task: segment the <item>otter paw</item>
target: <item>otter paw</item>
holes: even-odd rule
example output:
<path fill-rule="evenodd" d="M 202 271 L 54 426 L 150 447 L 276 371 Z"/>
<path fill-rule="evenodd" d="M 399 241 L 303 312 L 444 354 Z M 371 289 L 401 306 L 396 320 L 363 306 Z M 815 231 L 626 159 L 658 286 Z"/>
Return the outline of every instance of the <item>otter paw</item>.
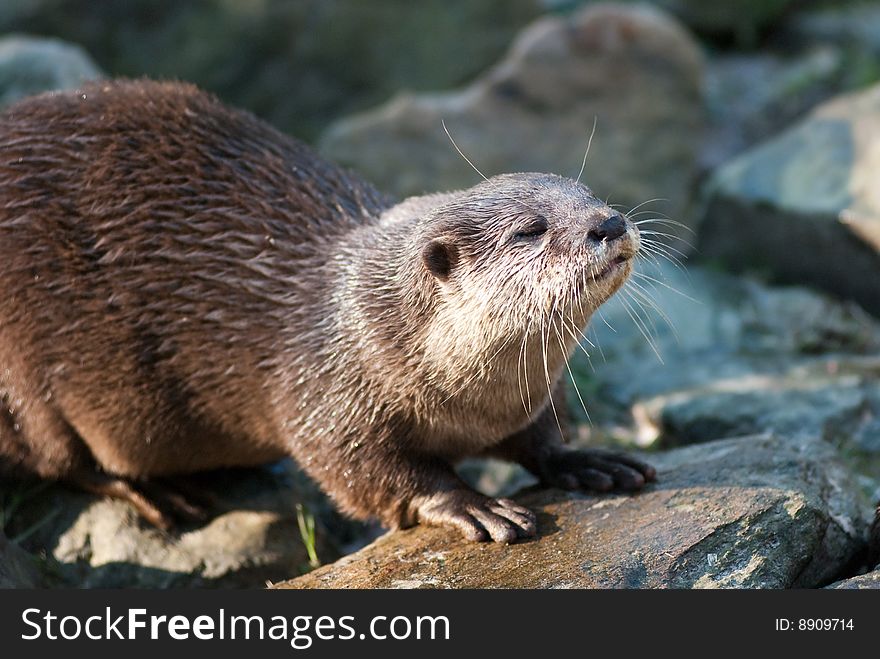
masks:
<path fill-rule="evenodd" d="M 486 541 L 490 539 L 496 542 L 510 543 L 519 538 L 536 536 L 536 516 L 532 511 L 508 499 L 493 499 L 468 490 L 461 489 L 436 494 L 430 497 L 418 507 L 418 518 L 421 523 L 432 525 L 451 526 L 459 529 L 469 541 Z"/>
<path fill-rule="evenodd" d="M 553 453 L 547 458 L 542 466 L 541 480 L 546 484 L 564 489 L 583 489 L 603 492 L 615 489 L 630 491 L 641 489 L 645 484 L 656 479 L 656 470 L 651 466 L 639 460 L 621 454 L 595 449 L 584 450 L 560 450 Z"/>

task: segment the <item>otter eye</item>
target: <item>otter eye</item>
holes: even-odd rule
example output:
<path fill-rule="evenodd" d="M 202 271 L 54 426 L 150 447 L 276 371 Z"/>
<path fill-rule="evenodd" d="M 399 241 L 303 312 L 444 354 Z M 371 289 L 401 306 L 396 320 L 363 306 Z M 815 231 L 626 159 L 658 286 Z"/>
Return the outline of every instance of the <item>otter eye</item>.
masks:
<path fill-rule="evenodd" d="M 528 224 L 515 233 L 513 237 L 514 241 L 521 242 L 526 242 L 534 240 L 545 234 L 549 226 L 546 219 L 543 215 L 539 215 Z"/>

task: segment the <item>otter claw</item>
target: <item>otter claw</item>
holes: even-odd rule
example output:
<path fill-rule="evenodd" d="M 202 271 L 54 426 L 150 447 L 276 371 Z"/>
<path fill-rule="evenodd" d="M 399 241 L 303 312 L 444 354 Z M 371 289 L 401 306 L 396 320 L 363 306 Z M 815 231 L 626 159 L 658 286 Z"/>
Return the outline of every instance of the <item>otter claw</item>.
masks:
<path fill-rule="evenodd" d="M 473 541 L 486 541 L 490 539 L 496 542 L 510 543 L 519 538 L 535 536 L 537 531 L 536 516 L 532 511 L 508 499 L 493 499 L 468 490 L 461 489 L 436 495 L 419 507 L 419 522 L 432 525 L 449 526 L 459 529 L 467 539 Z"/>
<path fill-rule="evenodd" d="M 556 451 L 543 462 L 541 477 L 546 484 L 566 489 L 582 489 L 603 492 L 615 489 L 630 491 L 640 490 L 646 483 L 656 480 L 656 470 L 651 466 L 639 460 L 620 454 L 593 449 L 586 450 Z"/>

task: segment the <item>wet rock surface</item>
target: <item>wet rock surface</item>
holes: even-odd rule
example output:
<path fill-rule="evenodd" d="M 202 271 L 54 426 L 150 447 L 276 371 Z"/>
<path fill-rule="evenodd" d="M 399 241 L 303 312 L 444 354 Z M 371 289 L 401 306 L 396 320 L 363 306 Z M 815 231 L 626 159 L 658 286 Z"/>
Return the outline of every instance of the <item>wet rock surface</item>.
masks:
<path fill-rule="evenodd" d="M 825 585 L 846 569 L 864 547 L 865 527 L 864 508 L 852 492 L 849 473 L 836 459 L 833 448 L 821 441 L 762 436 L 707 443 L 652 456 L 659 469 L 658 483 L 637 495 L 590 496 L 547 490 L 525 494 L 518 500 L 538 511 L 539 538 L 510 545 L 465 543 L 453 532 L 423 527 L 391 534 L 339 562 L 276 586 L 294 588 L 418 588 L 507 587 L 552 588 L 593 587 L 624 588 L 781 588 Z"/>

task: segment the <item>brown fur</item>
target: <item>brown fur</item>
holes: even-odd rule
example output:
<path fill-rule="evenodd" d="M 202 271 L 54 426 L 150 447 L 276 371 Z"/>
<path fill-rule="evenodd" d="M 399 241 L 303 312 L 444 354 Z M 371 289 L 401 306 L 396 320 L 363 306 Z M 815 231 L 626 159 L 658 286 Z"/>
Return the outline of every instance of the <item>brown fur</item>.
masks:
<path fill-rule="evenodd" d="M 12 471 L 91 486 L 96 474 L 132 482 L 226 466 L 253 465 L 291 454 L 349 514 L 377 517 L 393 528 L 421 521 L 458 526 L 469 538 L 506 540 L 535 533 L 533 515 L 511 502 L 488 499 L 469 490 L 454 475 L 449 464 L 467 455 L 495 454 L 520 461 L 550 483 L 572 487 L 638 487 L 654 476 L 651 468 L 623 457 L 561 451 L 557 412 L 547 399 L 588 316 L 625 280 L 638 244 L 637 230 L 627 221 L 625 234 L 614 240 L 589 240 L 587 234 L 613 213 L 580 184 L 553 175 L 525 174 L 497 176 L 467 191 L 409 199 L 396 206 L 370 186 L 246 113 L 234 111 L 187 84 L 118 81 L 25 100 L 0 115 L 0 465 Z M 550 226 L 542 236 L 516 236 L 540 217 Z M 592 279 L 617 256 L 623 262 L 608 277 Z"/>

